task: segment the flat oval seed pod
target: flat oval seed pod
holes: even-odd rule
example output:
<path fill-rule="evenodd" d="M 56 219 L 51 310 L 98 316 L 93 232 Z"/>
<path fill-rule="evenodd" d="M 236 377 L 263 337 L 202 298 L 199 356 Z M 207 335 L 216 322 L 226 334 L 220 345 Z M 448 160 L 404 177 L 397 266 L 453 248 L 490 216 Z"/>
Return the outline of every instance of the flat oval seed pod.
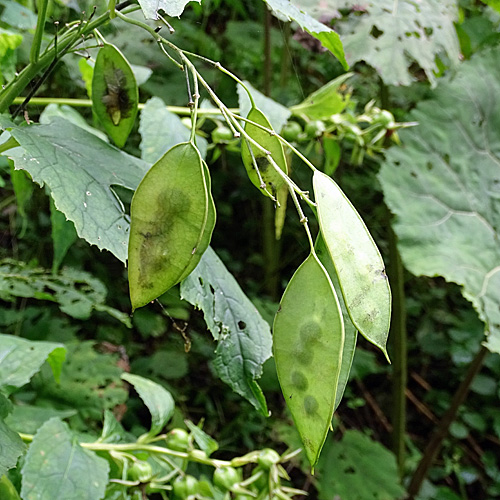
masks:
<path fill-rule="evenodd" d="M 204 160 L 202 160 L 203 167 L 208 196 L 207 217 L 205 227 L 197 246 L 193 254 L 193 258 L 181 277 L 178 281 L 183 281 L 196 267 L 201 259 L 202 255 L 209 246 L 216 221 L 216 210 L 213 198 L 211 192 L 211 179 L 208 166 Z"/>
<path fill-rule="evenodd" d="M 338 278 L 336 271 L 321 234 L 317 238 L 315 245 L 315 251 L 318 257 L 328 274 L 330 278 L 338 299 L 342 313 L 344 324 L 344 333 L 345 333 L 341 367 L 336 392 L 336 399 L 334 407 L 334 413 L 341 402 L 348 381 L 357 342 L 357 330 L 350 318 L 343 298 Z"/>
<path fill-rule="evenodd" d="M 123 147 L 133 127 L 138 108 L 138 87 L 130 65 L 121 52 L 111 44 L 105 44 L 99 51 L 95 63 L 92 82 L 92 107 L 107 133 L 118 147 Z"/>
<path fill-rule="evenodd" d="M 203 237 L 209 215 L 209 198 L 202 160 L 198 150 L 192 142 L 178 144 L 167 151 L 163 157 L 154 164 L 138 186 L 131 203 L 131 220 L 128 257 L 130 295 L 133 309 L 143 306 L 156 298 L 178 283 L 186 270 L 198 257 L 198 246 Z"/>
<path fill-rule="evenodd" d="M 250 179 L 253 184 L 260 189 L 263 194 L 274 197 L 278 189 L 284 182 L 284 180 L 269 161 L 267 155 L 253 145 L 242 139 L 241 151 L 242 159 Z M 281 170 L 286 173 L 288 173 L 287 164 L 282 145 L 278 138 L 261 129 L 250 123 L 246 123 L 245 130 L 251 138 L 271 153 L 272 157 Z M 258 109 L 253 107 L 246 118 L 269 129 L 273 128 L 264 114 Z M 258 167 L 260 175 L 266 186 L 267 191 L 261 188 L 261 182 L 257 172 L 248 145 L 249 143 Z"/>
<path fill-rule="evenodd" d="M 344 327 L 339 302 L 327 273 L 315 254 L 311 253 L 293 275 L 283 295 L 273 326 L 273 349 L 279 381 L 286 401 L 302 440 L 308 458 L 313 468 L 317 461 L 329 428 L 336 399 L 336 391 L 341 365 L 341 359 L 344 341 Z"/>
<path fill-rule="evenodd" d="M 337 273 L 347 309 L 353 323 L 365 338 L 381 349 L 388 359 L 386 344 L 390 326 L 391 306 L 391 293 L 382 258 L 377 247 L 364 223 L 356 210 L 336 183 L 330 177 L 319 171 L 315 171 L 313 178 L 313 186 L 321 232 Z"/>

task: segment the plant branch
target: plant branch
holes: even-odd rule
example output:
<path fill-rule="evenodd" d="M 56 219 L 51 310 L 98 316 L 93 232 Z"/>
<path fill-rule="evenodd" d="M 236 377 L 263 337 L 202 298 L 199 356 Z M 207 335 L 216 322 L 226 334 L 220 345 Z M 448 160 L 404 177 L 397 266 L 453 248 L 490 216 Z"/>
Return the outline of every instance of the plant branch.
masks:
<path fill-rule="evenodd" d="M 49 0 L 41 0 L 38 4 L 38 12 L 37 23 L 35 33 L 31 47 L 30 54 L 30 63 L 36 63 L 38 60 L 40 52 L 42 39 L 43 37 L 46 19 L 47 13 L 48 4 Z"/>

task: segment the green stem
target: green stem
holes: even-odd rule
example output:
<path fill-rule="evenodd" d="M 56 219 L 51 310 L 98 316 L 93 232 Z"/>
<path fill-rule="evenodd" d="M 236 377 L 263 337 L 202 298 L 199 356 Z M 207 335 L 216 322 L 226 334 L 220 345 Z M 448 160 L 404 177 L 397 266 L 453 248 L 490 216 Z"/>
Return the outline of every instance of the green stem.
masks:
<path fill-rule="evenodd" d="M 464 378 L 458 388 L 453 397 L 450 407 L 442 418 L 433 436 L 429 442 L 426 448 L 419 464 L 410 482 L 408 489 L 408 500 L 413 500 L 419 492 L 423 482 L 442 445 L 443 441 L 447 437 L 451 423 L 455 420 L 459 409 L 465 400 L 475 377 L 480 371 L 485 357 L 488 352 L 486 347 L 482 346 L 476 355 L 469 367 Z"/>
<path fill-rule="evenodd" d="M 390 216 L 387 209 L 387 217 L 390 265 L 388 269 L 389 281 L 391 285 L 393 306 L 390 333 L 390 338 L 392 342 L 392 409 L 392 443 L 398 466 L 400 477 L 403 477 L 405 457 L 406 415 L 407 360 L 407 340 L 405 294 L 404 289 L 404 272 L 400 254 L 397 247 L 397 238 L 390 224 Z"/>
<path fill-rule="evenodd" d="M 38 7 L 38 15 L 36 28 L 35 33 L 31 47 L 30 54 L 30 63 L 35 63 L 38 61 L 40 52 L 42 39 L 43 37 L 46 19 L 49 0 L 40 0 Z"/>

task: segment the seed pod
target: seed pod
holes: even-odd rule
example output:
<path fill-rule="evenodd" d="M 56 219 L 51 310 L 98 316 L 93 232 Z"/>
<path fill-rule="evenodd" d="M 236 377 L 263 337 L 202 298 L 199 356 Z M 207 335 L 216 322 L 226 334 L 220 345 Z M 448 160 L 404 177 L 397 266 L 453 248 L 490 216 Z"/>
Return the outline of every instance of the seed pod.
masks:
<path fill-rule="evenodd" d="M 154 164 L 140 183 L 132 200 L 131 209 L 131 222 L 128 258 L 130 294 L 133 309 L 143 306 L 156 298 L 180 281 L 184 274 L 201 256 L 199 245 L 204 245 L 203 240 L 209 217 L 209 206 L 211 199 L 208 190 L 203 163 L 199 152 L 192 142 L 178 144 L 167 151 L 163 157 Z"/>
<path fill-rule="evenodd" d="M 93 110 L 107 133 L 119 148 L 123 147 L 133 127 L 138 108 L 138 89 L 134 74 L 127 60 L 117 48 L 110 44 L 105 44 L 99 51 L 95 63 L 92 82 L 92 104 Z"/>
<path fill-rule="evenodd" d="M 242 159 L 250 179 L 253 184 L 260 189 L 263 194 L 274 197 L 279 187 L 283 184 L 284 180 L 269 161 L 268 156 L 254 145 L 242 139 L 242 144 L 241 149 Z M 278 138 L 250 123 L 246 123 L 245 130 L 249 136 L 270 153 L 274 161 L 283 172 L 288 173 L 287 164 L 282 145 Z M 246 118 L 269 129 L 273 128 L 264 114 L 258 109 L 253 107 Z M 259 173 L 257 171 L 249 147 L 250 145 Z M 265 183 L 266 189 L 262 189 L 261 180 Z"/>
<path fill-rule="evenodd" d="M 339 303 L 328 274 L 314 253 L 311 253 L 294 274 L 285 291 L 274 321 L 273 332 L 273 349 L 279 381 L 286 401 L 302 440 L 308 458 L 312 467 L 316 464 L 331 422 L 336 396 L 336 392 L 341 366 L 344 341 L 344 326 Z"/>
<path fill-rule="evenodd" d="M 340 188 L 330 177 L 319 171 L 315 171 L 313 178 L 313 185 L 319 221 L 322 235 L 338 276 L 341 289 L 347 309 L 353 323 L 364 337 L 382 350 L 387 357 L 386 344 L 390 325 L 391 305 L 391 293 L 382 258 L 375 243 L 360 216 Z"/>

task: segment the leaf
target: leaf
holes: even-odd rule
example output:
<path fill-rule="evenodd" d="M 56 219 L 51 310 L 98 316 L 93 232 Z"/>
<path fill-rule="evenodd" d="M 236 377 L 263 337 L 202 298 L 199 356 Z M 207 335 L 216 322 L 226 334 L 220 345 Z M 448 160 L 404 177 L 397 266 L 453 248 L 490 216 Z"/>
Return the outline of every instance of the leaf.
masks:
<path fill-rule="evenodd" d="M 405 492 L 399 482 L 399 477 L 395 457 L 391 452 L 358 431 L 349 430 L 344 433 L 341 441 L 328 443 L 318 465 L 318 487 L 320 500 L 329 500 L 333 498 L 339 498 L 353 500 L 390 500 L 402 498 Z"/>
<path fill-rule="evenodd" d="M 332 420 L 341 365 L 344 342 L 344 327 L 340 306 L 335 291 L 326 271 L 314 253 L 311 253 L 293 275 L 283 295 L 273 326 L 273 349 L 279 381 L 286 401 L 302 440 L 308 458 L 313 468 L 317 462 Z"/>
<path fill-rule="evenodd" d="M 341 23 L 337 25 L 341 31 L 347 61 L 352 65 L 359 61 L 364 61 L 374 67 L 386 84 L 395 85 L 409 85 L 415 81 L 414 70 L 409 69 L 416 62 L 422 69 L 433 86 L 436 81 L 435 73 L 440 73 L 437 63 L 438 55 L 447 54 L 450 65 L 455 66 L 459 63 L 460 50 L 454 23 L 458 18 L 457 2 L 453 0 L 421 0 L 417 2 L 410 0 L 369 0 L 362 3 L 363 10 L 355 9 L 358 0 L 337 0 L 329 3 L 337 8 L 353 8 L 345 26 Z"/>
<path fill-rule="evenodd" d="M 18 493 L 16 489 L 5 473 L 4 475 L 0 477 L 0 497 L 3 500 L 22 500 Z"/>
<path fill-rule="evenodd" d="M 10 469 L 16 466 L 18 459 L 25 450 L 25 446 L 19 435 L 6 424 L 3 420 L 11 410 L 12 406 L 5 396 L 0 391 L 0 446 L 1 450 L 0 457 L 0 478 Z M 0 350 L 0 360 L 2 358 Z M 0 370 L 2 365 L 0 361 Z M 0 486 L 0 494 L 2 489 Z"/>
<path fill-rule="evenodd" d="M 152 97 L 145 104 L 141 112 L 139 129 L 142 139 L 140 145 L 142 159 L 150 163 L 156 162 L 170 149 L 174 146 L 180 143 L 189 141 L 190 137 L 190 130 L 184 125 L 179 117 L 168 110 L 163 100 L 157 97 Z M 206 156 L 208 142 L 202 137 L 196 137 L 196 143 L 202 157 Z"/>
<path fill-rule="evenodd" d="M 118 150 L 89 133 L 65 120 L 55 118 L 50 124 L 13 128 L 11 133 L 21 146 L 7 152 L 13 160 L 16 168 L 28 171 L 36 183 L 49 185 L 56 208 L 65 214 L 75 225 L 78 235 L 99 248 L 109 250 L 119 259 L 125 262 L 127 254 L 129 219 L 121 202 L 111 187 L 115 184 L 134 191 L 148 168 L 146 163 Z"/>
<path fill-rule="evenodd" d="M 219 377 L 237 393 L 245 398 L 263 414 L 267 416 L 267 406 L 263 395 L 256 381 L 262 374 L 262 365 L 271 355 L 272 340 L 269 326 L 262 318 L 255 307 L 241 289 L 236 281 L 210 246 L 196 268 L 181 284 L 181 297 L 203 311 L 206 323 L 214 338 L 218 343 L 214 365 Z"/>
<path fill-rule="evenodd" d="M 159 20 L 158 13 L 162 9 L 166 14 L 167 16 L 178 17 L 183 13 L 185 7 L 191 0 L 140 0 L 139 3 L 143 12 L 145 17 L 148 19 Z M 193 0 L 199 3 L 201 3 L 201 0 Z"/>
<path fill-rule="evenodd" d="M 316 201 L 321 232 L 337 273 L 347 309 L 353 323 L 363 336 L 380 348 L 387 358 L 386 344 L 390 326 L 391 304 L 391 294 L 383 260 L 374 241 L 358 213 L 345 195 L 331 178 L 319 171 L 315 171 L 313 178 L 313 185 Z"/>
<path fill-rule="evenodd" d="M 10 170 L 11 172 L 11 180 L 16 198 L 18 212 L 22 217 L 26 217 L 26 208 L 32 197 L 34 185 L 27 172 L 14 169 L 12 162 L 9 162 L 11 166 Z"/>
<path fill-rule="evenodd" d="M 133 309 L 143 306 L 158 297 L 185 277 L 184 274 L 195 267 L 209 243 L 213 226 L 209 228 L 206 223 L 215 224 L 215 211 L 208 187 L 204 165 L 198 150 L 193 143 L 187 142 L 173 147 L 151 168 L 137 189 L 131 203 L 131 223 L 129 247 L 129 280 L 131 301 Z"/>
<path fill-rule="evenodd" d="M 22 30 L 35 30 L 37 22 L 37 15 L 28 8 L 16 2 L 9 0 L 2 0 L 0 3 L 4 8 L 0 16 L 0 20 L 10 26 Z"/>
<path fill-rule="evenodd" d="M 26 264 L 19 262 L 6 260 L 0 262 L 0 299 L 9 301 L 13 301 L 16 297 L 34 298 L 40 300 L 48 300 L 59 304 L 61 311 L 73 317 L 80 319 L 88 319 L 93 310 L 105 312 L 116 318 L 127 326 L 131 326 L 128 315 L 105 305 L 107 291 L 102 282 L 88 273 L 67 267 L 57 274 L 41 268 L 29 268 Z"/>
<path fill-rule="evenodd" d="M 52 500 L 56 499 L 75 500 L 98 500 L 104 497 L 108 477 L 109 467 L 108 462 L 94 453 L 81 447 L 70 431 L 67 425 L 57 418 L 53 418 L 45 423 L 36 434 L 29 448 L 22 471 L 22 482 L 21 497 L 25 500 Z"/>
<path fill-rule="evenodd" d="M 0 388 L 5 391 L 10 392 L 11 389 L 21 387 L 29 382 L 33 375 L 38 372 L 45 361 L 49 362 L 55 379 L 59 380 L 62 364 L 64 360 L 66 349 L 62 344 L 39 341 L 34 342 L 13 336 L 0 334 Z"/>
<path fill-rule="evenodd" d="M 492 50 L 477 55 L 461 65 L 460 70 L 453 79 L 447 78 L 436 90 L 430 100 L 420 103 L 410 116 L 411 120 L 421 123 L 410 131 L 401 131 L 401 138 L 404 148 L 393 148 L 388 151 L 387 160 L 379 174 L 387 204 L 395 216 L 394 229 L 398 237 L 398 245 L 405 267 L 415 275 L 441 276 L 462 286 L 462 293 L 473 305 L 486 327 L 487 339 L 486 346 L 494 352 L 500 353 L 500 248 L 500 142 L 498 134 L 499 117 L 496 111 L 496 92 L 500 92 L 500 51 Z"/>
<path fill-rule="evenodd" d="M 252 86 L 249 82 L 245 80 L 244 83 L 246 87 L 250 92 L 255 102 L 257 108 L 261 109 L 265 109 L 267 118 L 273 129 L 280 132 L 292 113 L 288 108 L 268 97 L 260 92 Z M 237 89 L 240 112 L 240 116 L 247 116 L 251 109 L 251 103 L 247 93 L 242 85 L 238 84 Z"/>
<path fill-rule="evenodd" d="M 142 377 L 128 373 L 123 373 L 121 378 L 133 385 L 140 397 L 151 413 L 151 428 L 148 434 L 151 436 L 156 436 L 171 418 L 175 408 L 175 404 L 170 392 L 158 384 Z"/>
<path fill-rule="evenodd" d="M 53 273 L 57 273 L 68 251 L 71 247 L 78 237 L 72 222 L 67 220 L 63 213 L 57 210 L 54 205 L 52 197 L 50 200 L 50 210 L 52 233 L 52 237 L 54 253 L 53 257 L 52 270 Z"/>
<path fill-rule="evenodd" d="M 213 453 L 219 449 L 219 445 L 212 437 L 207 434 L 199 427 L 195 425 L 190 421 L 186 420 L 185 422 L 190 431 L 194 438 L 199 448 L 203 451 L 209 456 Z"/>
<path fill-rule="evenodd" d="M 275 197 L 278 189 L 284 183 L 284 179 L 276 170 L 269 160 L 268 155 L 259 149 L 254 145 L 242 139 L 241 153 L 243 162 L 250 180 L 266 196 Z M 284 173 L 288 172 L 287 164 L 282 145 L 279 139 L 262 129 L 246 121 L 245 130 L 250 137 L 271 154 L 272 158 L 276 164 Z M 247 116 L 247 119 L 269 129 L 272 129 L 271 125 L 263 112 L 256 108 L 252 108 Z M 253 158 L 258 168 L 258 173 L 253 160 Z M 265 182 L 265 189 L 261 188 Z"/>
<path fill-rule="evenodd" d="M 339 35 L 334 31 L 302 11 L 287 0 L 264 0 L 270 8 L 273 14 L 281 20 L 297 22 L 300 27 L 322 43 L 322 45 L 326 48 L 339 60 L 346 71 L 349 67 L 346 61 L 342 44 Z"/>
<path fill-rule="evenodd" d="M 104 44 L 99 50 L 94 67 L 92 82 L 92 108 L 107 133 L 118 147 L 122 148 L 125 144 L 134 124 L 138 109 L 138 88 L 132 68 L 121 52 L 114 46 L 110 44 Z"/>
<path fill-rule="evenodd" d="M 104 413 L 104 420 L 102 434 L 100 440 L 105 443 L 115 443 L 127 440 L 127 434 L 120 422 L 116 418 L 112 412 L 107 408 Z"/>
<path fill-rule="evenodd" d="M 344 325 L 344 344 L 342 352 L 342 360 L 337 387 L 334 413 L 341 402 L 349 377 L 356 348 L 357 338 L 357 330 L 350 318 L 343 298 L 338 276 L 323 239 L 320 234 L 315 244 L 315 251 L 321 263 L 327 272 L 331 280 L 337 296 L 342 314 Z"/>
<path fill-rule="evenodd" d="M 3 84 L 13 79 L 16 74 L 16 65 L 17 61 L 16 50 L 23 40 L 23 36 L 20 34 L 11 32 L 0 27 L 0 84 Z"/>
<path fill-rule="evenodd" d="M 76 410 L 58 410 L 51 408 L 40 407 L 23 404 L 13 406 L 11 414 L 5 419 L 5 423 L 11 427 L 14 431 L 25 433 L 30 433 L 34 434 L 45 422 L 55 417 L 62 419 L 70 417 L 76 414 Z"/>
<path fill-rule="evenodd" d="M 331 117 L 331 115 L 340 113 L 345 109 L 349 102 L 349 95 L 345 96 L 338 90 L 354 73 L 347 73 L 338 77 L 311 94 L 301 103 L 291 107 L 291 112 L 296 115 L 304 115 L 311 120 L 323 120 Z"/>

